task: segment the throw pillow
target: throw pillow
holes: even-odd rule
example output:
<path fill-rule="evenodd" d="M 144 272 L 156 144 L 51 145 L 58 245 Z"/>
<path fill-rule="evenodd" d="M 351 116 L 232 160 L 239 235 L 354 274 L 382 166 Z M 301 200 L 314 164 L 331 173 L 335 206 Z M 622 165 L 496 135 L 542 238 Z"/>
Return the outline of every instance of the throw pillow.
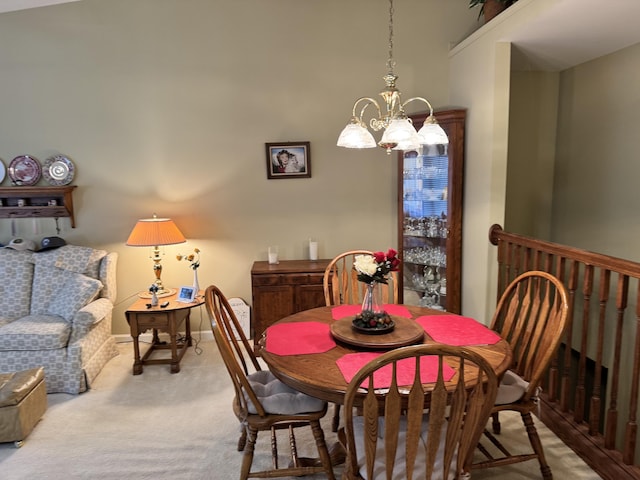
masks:
<path fill-rule="evenodd" d="M 102 283 L 98 280 L 86 276 L 81 274 L 68 272 L 66 279 L 62 285 L 56 292 L 48 307 L 48 313 L 52 315 L 57 315 L 63 317 L 68 321 L 72 320 L 75 313 L 91 301 L 96 298 L 102 287 Z"/>

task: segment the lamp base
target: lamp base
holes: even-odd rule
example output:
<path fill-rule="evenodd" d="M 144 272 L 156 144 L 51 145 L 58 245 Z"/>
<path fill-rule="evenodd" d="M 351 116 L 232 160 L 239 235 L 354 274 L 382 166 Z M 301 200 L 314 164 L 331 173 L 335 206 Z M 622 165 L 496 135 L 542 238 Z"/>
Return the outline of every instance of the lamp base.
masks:
<path fill-rule="evenodd" d="M 172 288 L 168 289 L 167 289 L 157 292 L 156 295 L 159 298 L 166 297 L 174 295 L 177 291 L 176 289 Z M 143 291 L 137 294 L 141 298 L 151 298 L 152 294 L 147 291 Z"/>

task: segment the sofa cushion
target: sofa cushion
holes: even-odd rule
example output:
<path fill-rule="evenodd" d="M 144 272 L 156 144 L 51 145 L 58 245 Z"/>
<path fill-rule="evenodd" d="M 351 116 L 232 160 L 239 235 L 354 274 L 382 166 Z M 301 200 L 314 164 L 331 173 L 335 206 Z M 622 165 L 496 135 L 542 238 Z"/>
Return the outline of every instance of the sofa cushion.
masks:
<path fill-rule="evenodd" d="M 34 266 L 31 262 L 33 253 L 29 251 L 16 251 L 12 249 L 6 249 L 0 248 L 0 288 L 0 299 L 2 299 L 2 311 L 0 311 L 0 325 L 27 315 L 30 313 L 30 304 L 34 271 Z"/>
<path fill-rule="evenodd" d="M 71 329 L 70 323 L 58 316 L 44 315 L 29 315 L 2 326 L 0 329 L 0 351 L 25 351 L 48 350 L 64 348 L 67 345 Z"/>
<path fill-rule="evenodd" d="M 93 278 L 97 278 L 99 274 L 100 261 L 106 255 L 106 251 L 91 248 L 72 245 L 67 245 L 57 249 L 33 254 L 33 259 L 35 266 L 33 281 L 33 289 L 31 297 L 31 314 L 47 314 L 49 304 L 56 295 L 59 288 L 67 279 L 67 271 L 87 275 Z"/>
<path fill-rule="evenodd" d="M 98 280 L 81 274 L 69 272 L 65 272 L 66 279 L 60 286 L 54 294 L 47 309 L 48 314 L 61 316 L 68 321 L 72 320 L 75 313 L 91 301 L 96 298 L 102 287 L 102 283 Z"/>
<path fill-rule="evenodd" d="M 52 250 L 36 253 L 33 257 L 36 264 L 46 265 L 70 271 L 87 275 L 93 278 L 98 278 L 101 259 L 108 253 L 103 250 L 99 250 L 88 247 L 73 245 L 65 245 L 65 246 Z"/>

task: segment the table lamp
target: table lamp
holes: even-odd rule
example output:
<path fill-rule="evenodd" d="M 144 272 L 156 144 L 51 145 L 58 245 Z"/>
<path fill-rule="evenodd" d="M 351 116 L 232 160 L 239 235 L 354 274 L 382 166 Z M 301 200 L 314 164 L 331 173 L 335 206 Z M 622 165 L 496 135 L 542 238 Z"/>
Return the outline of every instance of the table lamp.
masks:
<path fill-rule="evenodd" d="M 172 220 L 168 218 L 158 218 L 154 213 L 153 218 L 139 219 L 130 234 L 126 244 L 127 246 L 153 247 L 152 255 L 150 256 L 154 263 L 153 268 L 155 276 L 154 284 L 158 287 L 157 295 L 168 294 L 172 292 L 164 288 L 161 279 L 162 267 L 159 246 L 178 244 L 186 242 L 186 239 Z"/>

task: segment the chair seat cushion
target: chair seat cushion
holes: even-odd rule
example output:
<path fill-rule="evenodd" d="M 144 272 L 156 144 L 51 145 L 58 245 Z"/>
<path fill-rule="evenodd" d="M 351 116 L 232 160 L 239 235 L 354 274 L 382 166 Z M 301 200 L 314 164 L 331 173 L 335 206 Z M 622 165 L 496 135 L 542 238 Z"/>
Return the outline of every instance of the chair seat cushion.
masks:
<path fill-rule="evenodd" d="M 98 280 L 81 274 L 64 271 L 65 279 L 54 295 L 47 309 L 47 314 L 60 316 L 68 321 L 72 321 L 75 314 L 97 296 L 103 284 Z"/>
<path fill-rule="evenodd" d="M 522 398 L 529 386 L 529 382 L 527 382 L 521 377 L 512 371 L 507 369 L 499 386 L 495 404 L 498 405 L 503 405 L 516 402 Z"/>
<path fill-rule="evenodd" d="M 71 329 L 70 323 L 58 316 L 46 315 L 30 315 L 14 321 L 0 327 L 0 351 L 28 351 L 51 350 L 63 348 L 67 346 L 70 335 Z"/>
<path fill-rule="evenodd" d="M 364 437 L 365 439 L 364 422 L 363 417 L 359 416 L 353 418 L 353 425 L 360 476 L 365 480 L 386 480 L 386 471 L 384 443 L 385 422 L 383 417 L 379 418 L 377 450 L 373 478 L 369 479 L 367 475 Z M 398 439 L 398 447 L 396 453 L 392 480 L 406 480 L 405 458 L 406 454 L 406 417 L 401 417 Z M 416 458 L 413 474 L 413 478 L 422 479 L 426 477 L 426 455 L 425 451 L 429 424 L 428 415 L 424 415 L 421 427 L 421 439 Z M 441 440 L 434 467 L 433 479 L 442 479 L 444 456 L 444 444 Z M 449 474 L 446 480 L 454 480 L 457 460 L 457 453 L 453 455 Z M 441 438 L 446 435 L 446 429 L 444 429 Z"/>
<path fill-rule="evenodd" d="M 281 382 L 270 371 L 266 370 L 252 373 L 247 378 L 258 399 L 267 413 L 287 415 L 320 411 L 326 406 L 324 401 L 307 395 L 295 390 Z M 258 413 L 255 407 L 246 394 L 245 395 L 248 405 L 249 412 L 253 414 Z"/>

